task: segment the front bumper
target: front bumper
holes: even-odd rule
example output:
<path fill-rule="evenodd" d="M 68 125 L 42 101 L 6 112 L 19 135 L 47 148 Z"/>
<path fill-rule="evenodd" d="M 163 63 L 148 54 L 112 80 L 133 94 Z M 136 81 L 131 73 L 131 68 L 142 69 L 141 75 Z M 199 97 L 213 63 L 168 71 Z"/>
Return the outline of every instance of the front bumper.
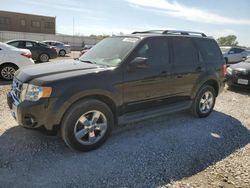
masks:
<path fill-rule="evenodd" d="M 53 129 L 53 125 L 55 124 L 55 118 L 56 114 L 51 113 L 49 109 L 49 103 L 50 103 L 49 99 L 42 99 L 38 101 L 33 102 L 29 101 L 25 101 L 20 103 L 14 99 L 12 92 L 7 93 L 7 102 L 9 107 L 11 111 L 12 116 L 15 118 L 18 124 L 24 127 L 31 128 L 45 127 L 46 129 L 51 130 Z"/>
<path fill-rule="evenodd" d="M 226 77 L 226 81 L 229 86 L 234 86 L 246 88 L 250 88 L 250 77 L 246 75 L 239 75 L 231 74 L 227 74 Z M 244 82 L 241 81 L 240 83 L 239 80 L 243 80 Z"/>

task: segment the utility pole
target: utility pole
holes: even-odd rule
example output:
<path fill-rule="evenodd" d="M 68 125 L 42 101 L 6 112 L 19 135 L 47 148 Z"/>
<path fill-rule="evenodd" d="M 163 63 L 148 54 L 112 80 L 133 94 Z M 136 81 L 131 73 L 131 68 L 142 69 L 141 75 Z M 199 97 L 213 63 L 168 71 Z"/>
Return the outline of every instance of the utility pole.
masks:
<path fill-rule="evenodd" d="M 75 33 L 75 29 L 74 16 L 73 18 L 73 37 Z"/>

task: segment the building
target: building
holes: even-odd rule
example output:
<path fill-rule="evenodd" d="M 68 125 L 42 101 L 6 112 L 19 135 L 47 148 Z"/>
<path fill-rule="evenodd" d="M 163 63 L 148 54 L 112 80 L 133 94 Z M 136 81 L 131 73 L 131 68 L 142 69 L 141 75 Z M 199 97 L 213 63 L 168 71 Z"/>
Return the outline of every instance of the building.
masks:
<path fill-rule="evenodd" d="M 51 34 L 55 34 L 56 32 L 56 17 L 52 17 L 37 15 L 27 14 L 12 12 L 4 11 L 0 11 L 0 31 L 10 31 L 21 32 L 36 33 Z"/>

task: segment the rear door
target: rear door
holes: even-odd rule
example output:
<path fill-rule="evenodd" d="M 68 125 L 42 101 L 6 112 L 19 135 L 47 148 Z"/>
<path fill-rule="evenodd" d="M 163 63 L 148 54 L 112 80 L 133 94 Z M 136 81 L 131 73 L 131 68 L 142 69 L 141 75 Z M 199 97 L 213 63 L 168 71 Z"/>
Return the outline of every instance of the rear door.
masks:
<path fill-rule="evenodd" d="M 25 48 L 30 50 L 32 54 L 32 58 L 36 60 L 38 59 L 39 55 L 39 49 L 37 47 L 35 42 L 29 41 L 25 41 L 24 46 L 25 44 Z"/>
<path fill-rule="evenodd" d="M 205 70 L 205 66 L 204 62 L 201 61 L 199 53 L 193 40 L 189 37 L 173 37 L 171 41 L 172 46 L 173 60 L 173 79 L 174 79 L 173 83 L 175 91 L 175 99 L 178 101 L 190 100 L 191 92 L 198 78 L 203 74 Z"/>
<path fill-rule="evenodd" d="M 169 45 L 167 37 L 157 37 L 147 39 L 141 43 L 135 51 L 131 58 L 141 57 L 148 58 L 147 62 L 148 66 L 147 68 L 138 68 L 131 70 L 127 67 L 124 71 L 123 96 L 125 107 L 125 112 L 129 112 L 133 111 L 142 110 L 151 107 L 162 105 L 166 100 L 169 96 L 171 92 L 172 83 L 168 79 L 168 72 L 171 72 L 171 67 L 169 63 Z"/>

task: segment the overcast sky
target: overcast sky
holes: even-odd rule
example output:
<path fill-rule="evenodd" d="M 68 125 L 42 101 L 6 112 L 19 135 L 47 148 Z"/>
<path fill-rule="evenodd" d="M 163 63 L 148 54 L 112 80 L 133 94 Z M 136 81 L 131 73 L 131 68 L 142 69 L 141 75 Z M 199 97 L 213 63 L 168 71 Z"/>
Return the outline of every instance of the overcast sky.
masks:
<path fill-rule="evenodd" d="M 167 0 L 58 0 L 22 0 L 0 0 L 0 10 L 14 11 L 26 13 L 52 16 L 56 16 L 57 23 L 56 28 L 58 33 L 73 34 L 73 19 L 74 21 L 74 30 L 75 34 L 81 34 L 85 35 L 94 34 L 109 34 L 122 32 L 127 33 L 137 30 L 164 29 L 176 29 L 197 31 L 201 31 L 216 38 L 222 36 L 233 34 L 237 36 L 240 45 L 250 46 L 250 0 L 244 0 L 233 1 L 225 0 L 211 0 L 207 1 L 195 0 L 177 0 L 173 1 Z"/>

